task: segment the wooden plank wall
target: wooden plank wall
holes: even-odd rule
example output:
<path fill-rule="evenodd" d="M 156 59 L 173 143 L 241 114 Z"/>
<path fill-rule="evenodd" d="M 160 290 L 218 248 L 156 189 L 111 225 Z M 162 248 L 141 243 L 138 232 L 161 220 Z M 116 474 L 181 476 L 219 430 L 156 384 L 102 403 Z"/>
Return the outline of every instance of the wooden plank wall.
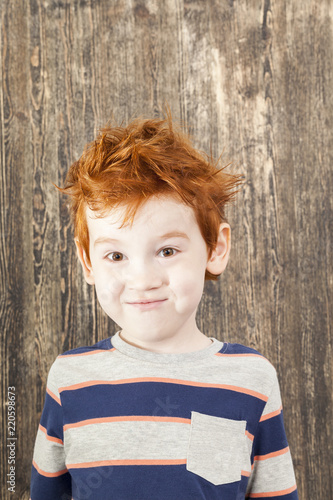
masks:
<path fill-rule="evenodd" d="M 246 176 L 245 186 L 229 213 L 233 246 L 230 265 L 219 283 L 208 283 L 197 315 L 202 330 L 223 340 L 238 342 L 257 348 L 276 366 L 281 384 L 286 428 L 295 466 L 301 500 L 330 499 L 333 487 L 328 464 L 332 461 L 332 346 L 330 339 L 332 320 L 332 175 L 333 3 L 329 0 L 77 0 L 2 0 L 1 5 L 1 82 L 0 91 L 1 155 L 1 236 L 0 240 L 1 300 L 1 471 L 1 499 L 28 499 L 30 468 L 35 436 L 43 404 L 46 379 L 50 365 L 60 352 L 76 346 L 89 344 L 113 334 L 117 328 L 101 311 L 91 288 L 84 283 L 76 257 L 66 201 L 51 184 L 63 182 L 68 166 L 79 157 L 86 142 L 92 140 L 99 127 L 112 117 L 125 122 L 138 114 L 157 115 L 165 100 L 170 106 L 175 118 L 183 120 L 196 138 L 196 146 L 217 156 L 225 149 L 224 160 L 231 159 Z M 16 494 L 7 492 L 6 397 L 8 385 L 16 387 Z"/>

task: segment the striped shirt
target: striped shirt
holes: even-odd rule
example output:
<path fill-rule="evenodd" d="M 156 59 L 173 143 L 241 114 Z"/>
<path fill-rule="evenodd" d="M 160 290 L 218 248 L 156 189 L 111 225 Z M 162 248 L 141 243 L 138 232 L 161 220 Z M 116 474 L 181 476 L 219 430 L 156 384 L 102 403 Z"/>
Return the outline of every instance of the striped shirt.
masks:
<path fill-rule="evenodd" d="M 199 351 L 177 354 L 158 354 L 135 347 L 122 340 L 119 333 L 92 346 L 75 349 L 57 357 L 49 372 L 45 403 L 37 435 L 33 460 L 31 487 L 31 500 L 114 500 L 186 500 L 201 499 L 218 500 L 264 499 L 294 500 L 298 498 L 292 462 L 284 428 L 280 391 L 275 369 L 266 358 L 253 349 L 237 344 L 223 343 L 213 338 L 211 345 Z"/>

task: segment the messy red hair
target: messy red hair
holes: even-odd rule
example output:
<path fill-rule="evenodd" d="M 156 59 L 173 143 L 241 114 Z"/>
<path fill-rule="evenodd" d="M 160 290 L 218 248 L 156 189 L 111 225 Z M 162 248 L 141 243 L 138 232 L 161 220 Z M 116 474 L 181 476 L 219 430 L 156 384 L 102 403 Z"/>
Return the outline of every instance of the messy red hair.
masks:
<path fill-rule="evenodd" d="M 139 207 L 152 195 L 172 195 L 193 208 L 199 228 L 207 246 L 209 258 L 216 246 L 220 222 L 226 222 L 225 213 L 225 206 L 232 201 L 236 192 L 235 188 L 242 182 L 241 175 L 236 175 L 225 172 L 225 167 L 217 169 L 217 162 L 194 148 L 188 135 L 172 123 L 171 114 L 164 119 L 136 119 L 125 127 L 107 126 L 101 129 L 97 139 L 87 145 L 80 159 L 72 164 L 67 174 L 65 187 L 59 190 L 71 196 L 71 205 L 76 237 L 83 247 L 89 263 L 89 236 L 86 217 L 86 206 L 102 217 L 111 209 L 121 205 L 125 205 L 125 215 L 121 227 L 132 222 Z M 218 280 L 217 276 L 206 271 L 205 280 Z"/>

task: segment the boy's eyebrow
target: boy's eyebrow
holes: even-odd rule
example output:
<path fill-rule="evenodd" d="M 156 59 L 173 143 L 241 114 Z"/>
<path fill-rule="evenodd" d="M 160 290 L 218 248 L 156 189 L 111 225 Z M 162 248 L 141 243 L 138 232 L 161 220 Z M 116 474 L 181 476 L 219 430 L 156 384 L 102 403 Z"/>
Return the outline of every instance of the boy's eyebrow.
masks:
<path fill-rule="evenodd" d="M 188 240 L 190 239 L 186 233 L 179 231 L 172 231 L 160 236 L 157 236 L 157 239 L 163 240 L 168 238 L 175 237 L 183 238 Z M 98 237 L 94 243 L 94 247 L 98 244 L 107 243 L 113 243 L 111 242 L 119 243 L 119 240 L 113 238 L 105 237 Z"/>
<path fill-rule="evenodd" d="M 99 244 L 106 243 L 119 242 L 119 240 L 107 237 L 100 237 L 95 240 L 94 245 L 95 246 Z"/>
<path fill-rule="evenodd" d="M 160 239 L 165 239 L 173 237 L 179 237 L 187 239 L 189 239 L 188 235 L 186 233 L 179 231 L 173 231 L 157 237 Z"/>

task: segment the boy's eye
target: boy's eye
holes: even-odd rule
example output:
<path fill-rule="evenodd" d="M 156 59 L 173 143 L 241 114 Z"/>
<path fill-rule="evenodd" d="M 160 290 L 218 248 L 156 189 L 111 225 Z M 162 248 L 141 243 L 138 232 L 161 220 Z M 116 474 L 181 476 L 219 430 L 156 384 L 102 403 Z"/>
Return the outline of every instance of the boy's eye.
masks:
<path fill-rule="evenodd" d="M 163 257 L 168 257 L 174 255 L 176 252 L 176 250 L 172 248 L 168 248 L 170 247 L 162 249 L 160 253 L 161 253 Z"/>
<path fill-rule="evenodd" d="M 123 255 L 122 253 L 118 252 L 111 252 L 111 253 L 107 255 L 107 258 L 113 261 L 122 261 L 124 256 Z"/>

